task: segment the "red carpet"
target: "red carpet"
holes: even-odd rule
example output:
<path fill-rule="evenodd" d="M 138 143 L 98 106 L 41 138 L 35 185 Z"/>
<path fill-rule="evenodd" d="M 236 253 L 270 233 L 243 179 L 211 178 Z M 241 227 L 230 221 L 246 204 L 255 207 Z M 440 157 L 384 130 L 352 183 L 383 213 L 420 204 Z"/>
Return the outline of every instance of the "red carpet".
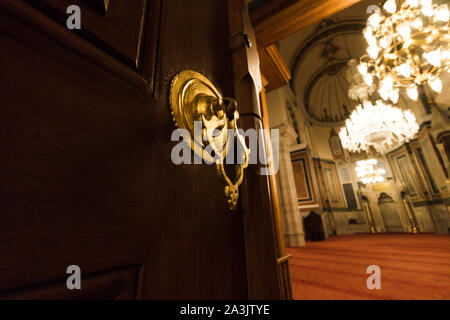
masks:
<path fill-rule="evenodd" d="M 294 299 L 302 300 L 327 299 L 325 300 L 348 299 L 378 300 L 383 299 L 450 299 L 450 235 L 422 234 L 417 235 L 411 234 L 363 234 L 347 236 L 336 236 L 322 242 L 307 242 L 306 247 L 300 248 L 286 248 L 287 253 L 292 254 L 289 264 Z M 368 265 L 378 265 L 381 270 L 381 289 L 368 290 L 366 283 L 369 276 L 366 272 Z"/>

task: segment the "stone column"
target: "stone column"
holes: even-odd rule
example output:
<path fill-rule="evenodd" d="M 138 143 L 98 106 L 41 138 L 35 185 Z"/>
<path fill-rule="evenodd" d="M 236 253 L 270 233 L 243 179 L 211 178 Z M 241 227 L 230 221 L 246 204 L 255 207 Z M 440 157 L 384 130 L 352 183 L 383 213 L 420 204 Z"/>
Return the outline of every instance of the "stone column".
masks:
<path fill-rule="evenodd" d="M 449 118 L 447 113 L 440 109 L 436 105 L 432 108 L 431 127 L 431 132 L 437 148 L 441 158 L 443 162 L 443 165 L 447 171 L 447 173 L 450 173 L 450 162 L 448 158 L 447 154 L 442 143 L 439 143 L 438 139 L 438 135 L 443 132 L 448 130 L 450 123 Z"/>
<path fill-rule="evenodd" d="M 285 245 L 291 247 L 299 247 L 305 245 L 304 233 L 303 228 L 303 223 L 298 206 L 294 176 L 290 154 L 290 146 L 295 144 L 297 135 L 292 126 L 286 123 L 279 127 L 280 133 L 279 164 L 279 170 L 277 176 L 279 187 L 279 197 L 283 230 L 284 235 Z"/>

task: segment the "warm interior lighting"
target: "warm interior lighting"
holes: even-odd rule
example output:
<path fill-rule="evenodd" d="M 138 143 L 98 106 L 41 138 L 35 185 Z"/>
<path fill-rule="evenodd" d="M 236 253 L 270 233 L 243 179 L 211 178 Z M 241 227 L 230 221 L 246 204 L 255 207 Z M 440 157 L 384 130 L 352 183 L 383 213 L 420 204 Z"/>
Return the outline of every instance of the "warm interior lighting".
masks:
<path fill-rule="evenodd" d="M 386 170 L 376 167 L 377 161 L 376 159 L 369 159 L 367 160 L 363 160 L 357 162 L 356 172 L 358 177 L 362 183 L 367 184 L 381 183 L 385 181 L 384 176 Z"/>
<path fill-rule="evenodd" d="M 442 82 L 439 78 L 435 78 L 435 79 L 429 81 L 430 87 L 435 91 L 439 93 L 443 92 L 442 91 L 443 86 Z"/>
<path fill-rule="evenodd" d="M 416 86 L 413 86 L 407 89 L 407 93 L 408 97 L 415 101 L 419 100 L 418 99 L 418 91 Z"/>
<path fill-rule="evenodd" d="M 427 84 L 436 92 L 442 92 L 442 82 L 438 79 L 441 73 L 449 70 L 450 63 L 449 34 L 449 10 L 447 4 L 437 5 L 431 0 L 387 0 L 383 6 L 383 10 L 374 13 L 368 18 L 367 25 L 363 32 L 365 38 L 368 44 L 367 51 L 368 55 L 361 58 L 362 66 L 357 68 L 365 78 L 369 79 L 367 74 L 371 74 L 374 81 L 379 84 L 379 93 L 383 100 L 390 100 L 395 103 L 397 102 L 400 88 L 404 88 L 412 99 L 417 99 L 415 93 L 410 87 Z"/>
<path fill-rule="evenodd" d="M 369 151 L 370 147 L 381 153 L 385 153 L 390 149 L 399 144 L 410 141 L 418 131 L 419 127 L 413 114 L 408 110 L 404 111 L 399 108 L 384 103 L 379 99 L 375 105 L 368 101 L 364 102 L 363 106 L 359 105 L 345 122 L 345 126 L 341 129 L 339 134 L 343 147 L 353 152 Z"/>
<path fill-rule="evenodd" d="M 397 8 L 395 0 L 389 0 L 387 1 L 386 1 L 383 7 L 386 11 L 392 14 L 393 13 L 395 13 Z"/>

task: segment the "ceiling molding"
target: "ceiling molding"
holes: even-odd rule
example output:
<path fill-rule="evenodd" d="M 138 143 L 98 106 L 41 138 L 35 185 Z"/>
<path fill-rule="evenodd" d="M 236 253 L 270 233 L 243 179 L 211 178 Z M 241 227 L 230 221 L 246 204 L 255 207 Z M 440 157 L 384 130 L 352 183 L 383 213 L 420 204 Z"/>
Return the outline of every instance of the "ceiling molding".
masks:
<path fill-rule="evenodd" d="M 303 99 L 303 104 L 306 111 L 310 117 L 317 121 L 322 122 L 339 125 L 344 119 L 348 114 L 348 110 L 343 110 L 339 115 L 339 119 L 332 118 L 332 115 L 323 114 L 321 119 L 317 118 L 311 108 L 318 106 L 311 106 L 310 103 L 312 92 L 315 86 L 324 76 L 329 75 L 335 75 L 341 71 L 342 69 L 346 67 L 349 60 L 347 58 L 342 60 L 337 60 L 319 69 L 311 78 L 308 82 L 305 88 L 305 93 Z M 320 107 L 324 107 L 324 105 L 320 105 Z M 326 107 L 324 110 L 328 110 Z"/>
<path fill-rule="evenodd" d="M 367 23 L 364 20 L 354 19 L 335 21 L 328 19 L 324 19 L 317 27 L 314 32 L 305 39 L 298 47 L 291 61 L 291 67 L 292 77 L 290 83 L 291 90 L 301 99 L 305 112 L 312 123 L 323 125 L 340 125 L 352 110 L 353 104 L 351 100 L 334 93 L 336 91 L 346 90 L 346 81 L 342 77 L 341 71 L 352 57 L 336 59 L 333 49 L 333 44 L 330 40 L 338 36 L 359 35 L 362 37 L 362 31 Z M 325 46 L 320 57 L 328 60 L 326 64 L 317 69 L 301 89 L 296 85 L 298 77 L 303 76 L 302 69 L 302 65 L 309 63 L 304 59 L 308 59 L 310 52 L 318 45 L 326 45 L 328 42 L 330 45 L 329 49 Z M 329 103 L 320 102 L 320 106 L 315 104 L 319 103 L 311 100 L 316 96 L 326 97 L 335 103 Z M 330 92 L 319 92 L 322 88 Z M 296 90 L 304 89 L 301 93 Z"/>
<path fill-rule="evenodd" d="M 265 88 L 267 93 L 269 92 L 289 84 L 291 78 L 291 74 L 288 67 L 285 62 L 278 49 L 274 44 L 269 46 L 258 50 L 259 54 L 260 62 L 260 69 L 266 80 L 267 84 Z"/>
<path fill-rule="evenodd" d="M 301 29 L 309 25 L 335 14 L 348 7 L 360 1 L 360 0 L 273 0 L 254 11 L 251 15 L 252 22 L 255 30 L 258 46 L 263 47 L 273 44 L 291 35 Z"/>
<path fill-rule="evenodd" d="M 296 51 L 292 60 L 290 69 L 292 77 L 290 83 L 291 88 L 295 93 L 294 83 L 300 66 L 304 58 L 311 49 L 325 39 L 331 36 L 341 35 L 346 34 L 361 34 L 366 25 L 366 21 L 362 20 L 344 20 L 335 23 L 331 25 L 326 28 L 318 30 L 307 38 L 299 47 Z"/>

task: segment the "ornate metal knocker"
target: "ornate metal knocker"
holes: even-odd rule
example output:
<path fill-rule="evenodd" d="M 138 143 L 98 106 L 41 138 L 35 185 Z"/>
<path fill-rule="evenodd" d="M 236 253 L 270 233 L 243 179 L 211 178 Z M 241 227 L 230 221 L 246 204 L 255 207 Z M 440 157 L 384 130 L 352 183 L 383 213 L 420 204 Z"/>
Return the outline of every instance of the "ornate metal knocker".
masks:
<path fill-rule="evenodd" d="M 172 81 L 170 91 L 170 104 L 174 122 L 181 129 L 186 129 L 191 135 L 184 140 L 189 139 L 191 149 L 201 158 L 210 163 L 215 163 L 218 174 L 225 183 L 225 194 L 229 208 L 235 210 L 239 196 L 239 185 L 243 182 L 244 169 L 248 167 L 250 150 L 246 145 L 245 140 L 239 132 L 236 122 L 239 117 L 236 100 L 229 98 L 223 98 L 211 82 L 204 76 L 194 71 L 186 70 L 176 75 Z M 243 151 L 242 158 L 235 167 L 235 176 L 232 180 L 227 174 L 225 170 L 224 162 L 230 148 L 230 142 L 235 136 Z M 195 121 L 202 122 L 201 135 L 195 135 Z M 207 149 L 212 150 L 215 156 L 205 150 Z M 228 134 L 233 131 L 232 137 Z"/>

